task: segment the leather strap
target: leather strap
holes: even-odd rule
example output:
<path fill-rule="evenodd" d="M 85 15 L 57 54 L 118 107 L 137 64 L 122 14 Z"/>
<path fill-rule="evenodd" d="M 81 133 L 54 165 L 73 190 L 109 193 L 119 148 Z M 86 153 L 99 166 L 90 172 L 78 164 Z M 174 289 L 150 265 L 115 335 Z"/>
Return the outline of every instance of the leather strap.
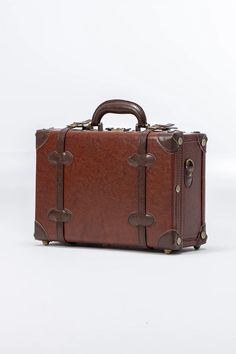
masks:
<path fill-rule="evenodd" d="M 137 104 L 133 102 L 124 100 L 116 99 L 112 99 L 114 100 L 109 100 L 104 102 L 98 106 L 93 115 L 91 125 L 94 126 L 98 126 L 100 123 L 103 116 L 108 113 L 127 114 L 131 114 L 135 115 L 138 121 L 138 127 L 146 127 L 147 125 L 147 121 L 145 113 L 142 108 Z"/>
<path fill-rule="evenodd" d="M 140 165 L 138 167 L 138 213 L 141 215 L 146 215 L 146 166 Z M 139 144 L 138 153 L 141 155 L 146 155 L 147 149 L 147 141 L 148 135 L 152 131 L 148 129 L 140 133 L 140 140 Z M 142 247 L 147 248 L 146 233 L 146 226 L 142 225 L 138 225 L 138 235 L 139 243 Z"/>
<path fill-rule="evenodd" d="M 64 207 L 64 164 L 62 163 L 58 163 L 57 166 L 57 209 L 63 213 Z M 65 151 L 65 140 L 67 132 L 71 129 L 65 128 L 59 131 L 57 142 L 57 152 L 61 154 Z M 57 233 L 57 237 L 58 241 L 63 242 L 65 242 L 64 235 L 64 223 L 61 219 L 56 222 Z"/>
<path fill-rule="evenodd" d="M 132 212 L 128 218 L 128 222 L 132 225 L 137 227 L 138 231 L 138 235 L 139 245 L 143 248 L 148 248 L 146 238 L 146 227 L 152 225 L 155 221 L 154 217 L 150 214 L 146 213 L 146 168 L 154 163 L 155 159 L 153 155 L 147 153 L 147 142 L 149 133 L 153 130 L 148 129 L 140 133 L 140 138 L 139 142 L 138 153 L 133 155 L 128 158 L 128 163 L 132 166 L 138 168 L 138 175 L 137 179 L 138 185 L 138 208 L 137 212 Z"/>

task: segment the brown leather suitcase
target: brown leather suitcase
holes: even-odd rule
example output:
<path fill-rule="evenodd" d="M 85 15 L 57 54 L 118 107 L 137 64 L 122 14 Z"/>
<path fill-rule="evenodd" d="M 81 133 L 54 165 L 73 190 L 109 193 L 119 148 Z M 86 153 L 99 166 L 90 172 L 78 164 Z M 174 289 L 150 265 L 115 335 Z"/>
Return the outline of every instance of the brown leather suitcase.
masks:
<path fill-rule="evenodd" d="M 207 136 L 201 132 L 185 133 L 176 129 L 172 124 L 151 126 L 147 123 L 145 113 L 140 106 L 132 102 L 121 100 L 110 100 L 101 104 L 95 111 L 91 120 L 71 124 L 63 129 L 44 129 L 36 131 L 36 198 L 35 239 L 42 240 L 45 245 L 52 241 L 123 248 L 163 250 L 167 253 L 191 246 L 197 249 L 207 241 L 205 218 L 205 160 Z M 104 130 L 100 119 L 107 113 L 132 114 L 136 116 L 137 122 L 135 130 L 121 129 L 110 129 Z"/>

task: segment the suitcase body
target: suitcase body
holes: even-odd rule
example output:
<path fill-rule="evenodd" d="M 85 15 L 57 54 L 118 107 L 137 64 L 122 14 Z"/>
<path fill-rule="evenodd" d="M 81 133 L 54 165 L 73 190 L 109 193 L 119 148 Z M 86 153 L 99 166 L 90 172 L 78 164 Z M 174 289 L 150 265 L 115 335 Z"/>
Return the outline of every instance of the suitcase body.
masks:
<path fill-rule="evenodd" d="M 100 105 L 95 112 L 91 121 L 75 123 L 63 129 L 44 129 L 36 131 L 36 194 L 35 239 L 42 240 L 45 245 L 52 241 L 125 248 L 163 250 L 167 253 L 187 247 L 193 246 L 197 249 L 207 241 L 205 218 L 205 159 L 207 138 L 205 134 L 197 132 L 187 134 L 168 125 L 164 126 L 156 125 L 151 127 L 147 124 L 145 115 L 141 107 L 134 103 L 121 100 L 109 100 Z M 107 113 L 132 113 L 137 117 L 138 121 L 135 131 L 112 129 L 108 131 L 102 129 L 101 117 Z"/>

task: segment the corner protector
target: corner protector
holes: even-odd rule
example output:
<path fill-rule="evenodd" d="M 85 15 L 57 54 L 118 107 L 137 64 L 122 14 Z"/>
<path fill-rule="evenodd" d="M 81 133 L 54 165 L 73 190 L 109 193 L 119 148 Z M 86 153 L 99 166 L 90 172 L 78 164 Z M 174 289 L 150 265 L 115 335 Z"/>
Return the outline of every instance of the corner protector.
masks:
<path fill-rule="evenodd" d="M 45 229 L 44 228 L 39 222 L 35 220 L 34 234 L 34 238 L 37 240 L 47 241 L 48 240 L 48 236 Z"/>
<path fill-rule="evenodd" d="M 162 147 L 162 149 L 169 153 L 177 153 L 180 147 L 183 143 L 183 132 L 176 130 L 170 133 L 166 133 L 159 136 L 158 136 L 157 140 L 158 144 Z"/>
<path fill-rule="evenodd" d="M 198 137 L 198 143 L 201 150 L 206 153 L 207 151 L 207 145 L 208 139 L 207 135 L 203 133 L 204 134 L 199 134 Z"/>
<path fill-rule="evenodd" d="M 183 240 L 176 230 L 170 230 L 161 236 L 158 242 L 157 248 L 160 249 L 161 249 L 180 250 L 183 246 Z"/>
<path fill-rule="evenodd" d="M 206 231 L 206 224 L 202 225 L 198 234 L 196 242 L 196 246 L 201 246 L 201 245 L 206 243 L 208 239 L 208 237 Z"/>
<path fill-rule="evenodd" d="M 50 133 L 50 129 L 40 129 L 42 130 L 37 130 L 35 134 L 36 138 L 36 148 L 37 150 L 43 146 L 45 144 L 49 137 Z"/>

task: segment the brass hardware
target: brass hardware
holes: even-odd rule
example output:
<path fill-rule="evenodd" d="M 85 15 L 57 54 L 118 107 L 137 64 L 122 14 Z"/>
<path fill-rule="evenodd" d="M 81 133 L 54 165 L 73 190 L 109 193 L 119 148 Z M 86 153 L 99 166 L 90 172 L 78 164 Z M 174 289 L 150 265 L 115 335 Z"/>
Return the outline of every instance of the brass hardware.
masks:
<path fill-rule="evenodd" d="M 178 139 L 178 145 L 182 145 L 183 143 L 183 139 L 184 138 L 180 137 Z"/>
<path fill-rule="evenodd" d="M 48 244 L 49 246 L 49 241 L 48 240 L 44 240 L 42 241 L 43 245 L 47 246 Z"/>
<path fill-rule="evenodd" d="M 204 148 L 206 145 L 207 141 L 204 137 L 201 142 L 201 144 Z"/>
<path fill-rule="evenodd" d="M 155 125 L 146 124 L 143 128 L 147 129 L 165 131 L 175 130 L 178 128 L 171 123 L 167 123 L 169 124 L 153 124 Z M 73 129 L 76 128 L 81 128 L 81 130 L 89 130 L 93 129 L 92 123 L 91 125 L 92 120 L 89 119 L 84 121 L 78 122 L 74 122 L 68 125 L 67 124 L 67 128 Z M 111 128 L 109 127 L 105 129 L 108 131 L 120 131 L 127 132 L 131 130 L 131 128 Z M 102 123 L 99 123 L 98 126 L 98 130 L 100 131 L 104 130 L 103 129 Z M 135 131 L 140 131 L 140 128 L 137 124 L 136 127 Z M 181 142 L 179 145 L 180 145 L 183 143 Z"/>
<path fill-rule="evenodd" d="M 84 121 L 78 122 L 74 122 L 68 125 L 67 124 L 67 128 L 72 128 L 70 129 L 77 128 L 81 128 L 82 130 L 87 129 L 87 130 L 91 129 L 91 119 L 89 119 Z"/>
<path fill-rule="evenodd" d="M 175 189 L 178 194 L 181 190 L 181 189 L 180 185 L 177 185 Z"/>
<path fill-rule="evenodd" d="M 201 237 L 204 241 L 205 240 L 207 236 L 205 231 L 202 231 L 201 233 Z"/>
<path fill-rule="evenodd" d="M 182 241 L 181 237 L 178 237 L 176 241 L 177 245 L 180 246 L 182 242 Z"/>
<path fill-rule="evenodd" d="M 200 248 L 200 246 L 196 246 L 195 244 L 194 248 L 195 250 L 199 250 Z"/>
<path fill-rule="evenodd" d="M 146 129 L 157 130 L 165 131 L 174 130 L 178 128 L 173 125 L 175 124 L 169 123 L 167 124 L 156 124 L 152 125 L 148 124 L 146 125 Z"/>
<path fill-rule="evenodd" d="M 167 255 L 172 253 L 172 250 L 168 249 L 164 249 L 164 253 L 167 254 Z"/>

